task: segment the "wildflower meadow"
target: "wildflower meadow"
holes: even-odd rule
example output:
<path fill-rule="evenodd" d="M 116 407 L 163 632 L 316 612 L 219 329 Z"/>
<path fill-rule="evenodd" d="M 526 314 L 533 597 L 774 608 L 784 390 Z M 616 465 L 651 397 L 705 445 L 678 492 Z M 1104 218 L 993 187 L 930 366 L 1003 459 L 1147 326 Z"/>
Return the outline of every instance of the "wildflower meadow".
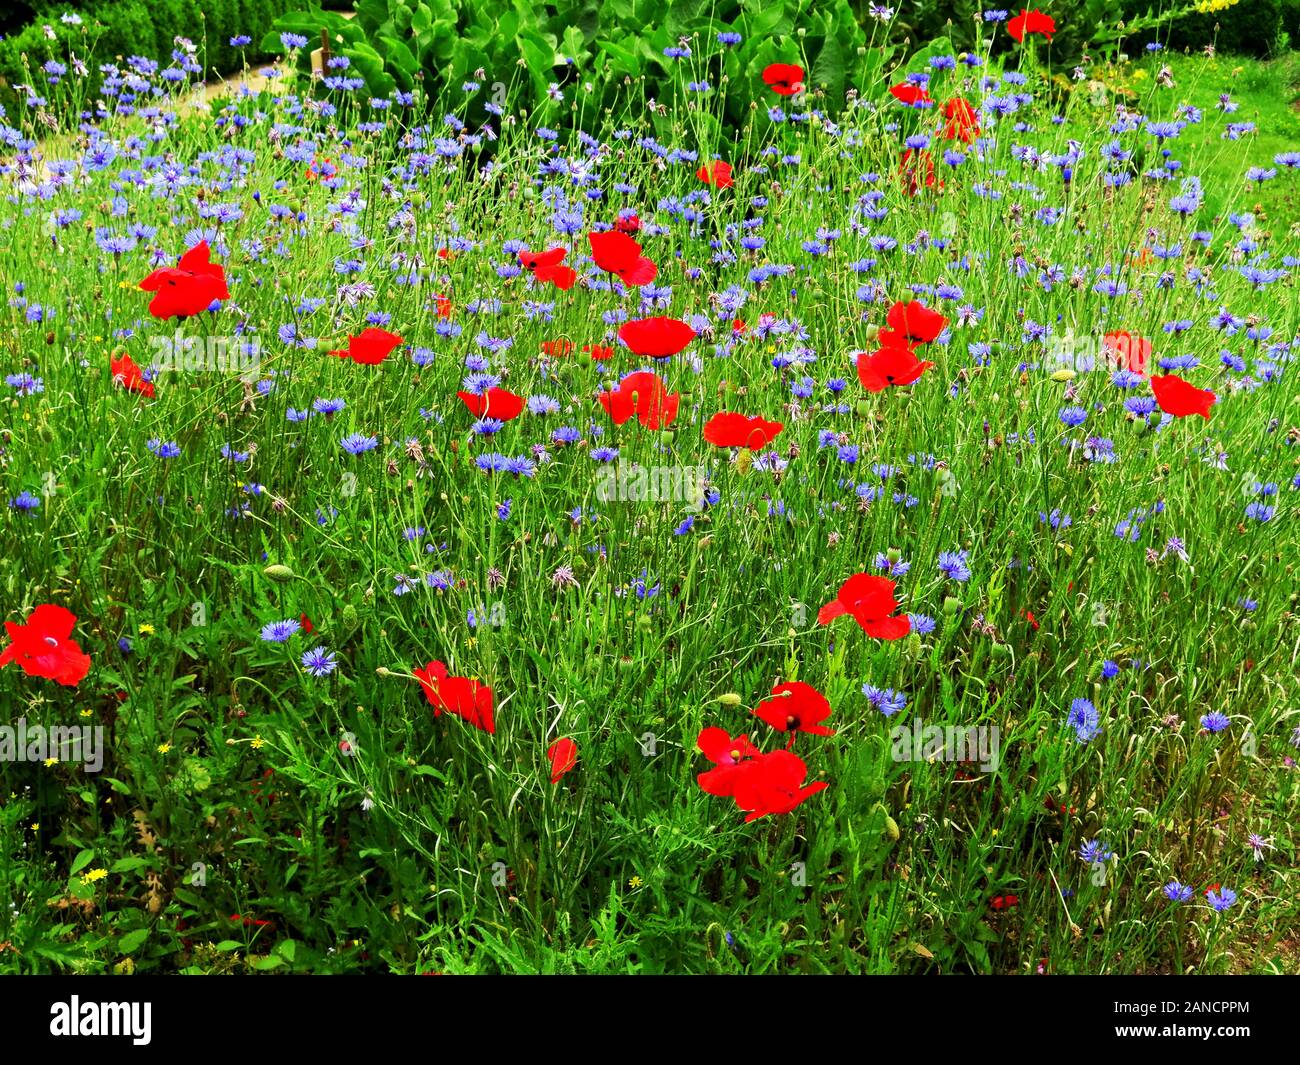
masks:
<path fill-rule="evenodd" d="M 74 15 L 44 37 L 71 51 L 28 55 L 29 81 L 0 88 L 0 616 L 0 972 L 29 974 L 1294 974 L 1300 971 L 1300 699 L 1300 298 L 1300 55 L 1283 47 L 1264 59 L 1165 47 L 1171 23 L 1136 24 L 1095 46 L 1076 6 L 968 12 L 956 34 L 877 4 L 671 4 L 607 47 L 585 21 L 524 30 L 522 6 L 483 32 L 439 33 L 458 5 L 394 1 L 343 15 L 310 7 L 219 45 L 244 65 L 213 92 L 200 41 L 177 37 L 170 55 L 101 54 Z M 519 59 L 483 70 L 472 51 L 507 36 Z"/>

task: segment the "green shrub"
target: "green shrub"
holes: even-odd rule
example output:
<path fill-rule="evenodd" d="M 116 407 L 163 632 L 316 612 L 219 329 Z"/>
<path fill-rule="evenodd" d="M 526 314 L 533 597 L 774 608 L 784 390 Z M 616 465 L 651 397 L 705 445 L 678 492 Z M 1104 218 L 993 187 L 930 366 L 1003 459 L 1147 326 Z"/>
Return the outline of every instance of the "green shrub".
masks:
<path fill-rule="evenodd" d="M 1293 49 L 1300 48 L 1300 0 L 1282 0 L 1281 7 L 1281 30 L 1287 34 L 1289 41 L 1289 47 Z"/>
<path fill-rule="evenodd" d="M 1212 42 L 1218 52 L 1224 54 L 1239 54 L 1266 57 L 1273 49 L 1282 25 L 1283 0 L 1241 0 L 1231 7 L 1212 13 L 1193 12 L 1172 21 L 1166 34 L 1160 34 L 1159 39 L 1169 47 L 1177 50 L 1199 51 Z M 1125 6 L 1125 13 L 1130 16 L 1152 8 L 1168 7 L 1168 0 L 1156 4 L 1150 0 L 1130 0 Z"/>
<path fill-rule="evenodd" d="M 275 19 L 296 5 L 292 0 L 85 0 L 78 2 L 41 3 L 35 19 L 0 42 L 0 101 L 8 111 L 23 106 L 13 86 L 30 83 L 43 96 L 48 86 L 38 68 L 51 59 L 67 64 L 74 54 L 91 68 L 88 84 L 79 86 L 83 101 L 97 93 L 100 84 L 99 65 L 138 54 L 167 66 L 177 37 L 187 38 L 197 46 L 205 77 L 229 73 L 239 68 L 244 57 L 255 58 L 265 55 L 257 46 Z M 240 34 L 252 37 L 252 46 L 242 50 L 230 46 L 230 38 Z M 72 10 L 82 18 L 82 25 L 65 25 L 59 16 Z M 55 32 L 53 41 L 45 33 L 47 24 Z"/>

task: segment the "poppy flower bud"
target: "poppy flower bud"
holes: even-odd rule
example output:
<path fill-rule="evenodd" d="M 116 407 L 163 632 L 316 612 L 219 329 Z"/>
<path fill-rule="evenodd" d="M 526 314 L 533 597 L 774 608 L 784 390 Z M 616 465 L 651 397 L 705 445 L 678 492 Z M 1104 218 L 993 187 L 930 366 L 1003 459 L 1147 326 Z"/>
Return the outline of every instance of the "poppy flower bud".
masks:
<path fill-rule="evenodd" d="M 946 616 L 952 616 L 962 609 L 962 605 L 961 601 L 951 596 L 946 596 L 943 602 L 942 611 Z"/>
<path fill-rule="evenodd" d="M 878 325 L 874 324 L 869 324 L 865 327 L 864 332 L 865 338 L 870 342 L 876 341 L 879 335 L 880 329 Z"/>
<path fill-rule="evenodd" d="M 671 446 L 675 437 L 673 430 L 663 430 L 660 435 L 661 442 L 666 446 Z"/>
<path fill-rule="evenodd" d="M 277 582 L 283 583 L 294 579 L 296 575 L 288 566 L 277 564 L 273 564 L 264 568 L 263 572 L 265 576 Z"/>
<path fill-rule="evenodd" d="M 1067 382 L 1072 380 L 1077 376 L 1074 370 L 1066 368 L 1055 370 L 1051 375 L 1051 380 L 1058 382 Z"/>
<path fill-rule="evenodd" d="M 753 457 L 752 453 L 748 450 L 743 450 L 737 457 L 735 464 L 737 471 L 741 473 L 747 472 L 751 468 Z"/>
<path fill-rule="evenodd" d="M 351 604 L 346 604 L 341 611 L 341 621 L 345 629 L 349 630 L 355 628 L 359 621 L 358 613 L 355 607 Z"/>
<path fill-rule="evenodd" d="M 909 635 L 904 645 L 904 649 L 907 656 L 910 660 L 915 661 L 919 660 L 922 652 L 921 639 L 919 634 L 914 629 Z"/>
<path fill-rule="evenodd" d="M 992 657 L 999 659 L 1004 659 L 1008 657 L 1011 650 L 1008 644 L 1002 643 L 994 643 L 991 648 Z"/>
<path fill-rule="evenodd" d="M 900 831 L 896 821 L 890 815 L 885 814 L 884 829 L 885 833 L 891 841 L 898 841 L 900 837 Z"/>
<path fill-rule="evenodd" d="M 886 555 L 887 560 L 892 564 L 897 564 L 901 559 L 901 551 L 896 548 L 891 548 L 887 550 Z"/>
<path fill-rule="evenodd" d="M 738 694 L 733 692 L 729 692 L 717 697 L 716 701 L 726 706 L 733 707 L 739 706 L 742 702 L 742 697 Z"/>
<path fill-rule="evenodd" d="M 861 417 L 866 418 L 871 416 L 871 406 L 868 400 L 862 399 L 857 402 L 856 407 L 856 413 Z"/>
<path fill-rule="evenodd" d="M 393 675 L 392 671 L 386 667 L 381 666 L 376 668 L 376 673 L 380 678 L 385 678 Z"/>

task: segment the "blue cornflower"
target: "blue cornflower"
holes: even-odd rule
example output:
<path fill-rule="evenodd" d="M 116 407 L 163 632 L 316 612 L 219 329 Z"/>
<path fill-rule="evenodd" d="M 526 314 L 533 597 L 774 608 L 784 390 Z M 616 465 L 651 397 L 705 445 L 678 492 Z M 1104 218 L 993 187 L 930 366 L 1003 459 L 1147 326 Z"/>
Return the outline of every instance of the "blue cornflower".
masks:
<path fill-rule="evenodd" d="M 968 566 L 968 552 L 964 550 L 954 552 L 941 552 L 938 557 L 937 568 L 951 580 L 964 583 L 971 578 L 971 572 Z"/>
<path fill-rule="evenodd" d="M 340 444 L 342 450 L 353 455 L 359 455 L 374 449 L 378 446 L 378 438 L 359 433 L 353 433 L 341 439 Z"/>
<path fill-rule="evenodd" d="M 302 665 L 312 676 L 322 677 L 332 673 L 337 666 L 336 655 L 322 646 L 319 646 L 303 653 L 301 660 Z"/>
<path fill-rule="evenodd" d="M 1085 744 L 1101 733 L 1099 714 L 1093 704 L 1085 698 L 1077 698 L 1072 701 L 1066 721 L 1069 726 L 1075 729 L 1077 742 Z"/>
<path fill-rule="evenodd" d="M 287 620 L 268 623 L 261 630 L 261 639 L 267 642 L 280 643 L 285 643 L 300 630 L 301 626 L 298 620 Z"/>
<path fill-rule="evenodd" d="M 901 711 L 906 707 L 907 699 L 906 695 L 894 689 L 882 689 L 865 683 L 861 689 L 863 693 L 874 708 L 884 716 L 889 717 Z"/>
<path fill-rule="evenodd" d="M 1092 865 L 1106 861 L 1113 857 L 1113 852 L 1098 840 L 1086 841 L 1079 849 L 1079 858 L 1086 863 Z"/>

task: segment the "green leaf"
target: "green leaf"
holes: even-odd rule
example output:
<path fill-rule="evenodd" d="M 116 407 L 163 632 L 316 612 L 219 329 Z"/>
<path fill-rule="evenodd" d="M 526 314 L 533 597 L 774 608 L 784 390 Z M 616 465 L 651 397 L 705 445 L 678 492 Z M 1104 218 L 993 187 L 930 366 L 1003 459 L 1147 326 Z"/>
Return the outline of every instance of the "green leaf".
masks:
<path fill-rule="evenodd" d="M 219 951 L 238 951 L 244 949 L 244 944 L 238 941 L 230 940 L 223 940 L 215 945 L 215 949 Z"/>
<path fill-rule="evenodd" d="M 285 964 L 284 959 L 276 955 L 272 954 L 257 959 L 253 964 L 253 968 L 264 971 L 277 968 Z"/>
<path fill-rule="evenodd" d="M 118 947 L 121 953 L 128 954 L 133 954 L 145 943 L 152 931 L 146 927 L 129 932 L 119 938 Z"/>
<path fill-rule="evenodd" d="M 832 107 L 837 108 L 844 103 L 845 85 L 845 51 L 838 38 L 832 35 L 826 38 L 819 54 L 812 66 L 809 76 L 810 86 L 824 90 Z"/>
<path fill-rule="evenodd" d="M 86 849 L 79 852 L 73 861 L 70 867 L 70 874 L 74 876 L 89 865 L 95 859 L 95 851 Z"/>

